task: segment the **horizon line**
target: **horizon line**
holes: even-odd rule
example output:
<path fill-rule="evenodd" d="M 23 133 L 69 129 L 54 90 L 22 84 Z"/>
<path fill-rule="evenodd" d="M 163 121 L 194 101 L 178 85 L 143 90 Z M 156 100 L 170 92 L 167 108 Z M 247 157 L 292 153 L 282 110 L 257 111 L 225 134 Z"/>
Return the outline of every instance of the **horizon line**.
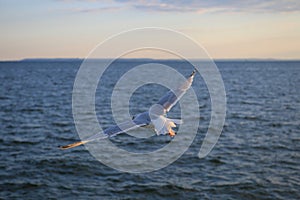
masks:
<path fill-rule="evenodd" d="M 44 57 L 46 58 L 32 58 L 12 59 L 6 59 L 0 60 L 0 62 L 20 62 L 39 61 L 82 61 L 89 58 L 74 58 L 70 57 L 64 58 L 50 58 Z M 210 58 L 214 61 L 300 61 L 300 58 Z M 177 61 L 181 61 L 184 59 L 172 58 L 118 58 L 118 60 L 155 60 L 170 61 L 172 60 Z M 92 60 L 113 60 L 116 58 L 90 58 Z M 198 59 L 193 58 L 191 59 L 187 59 L 185 60 L 201 61 L 210 60 L 211 59 Z"/>

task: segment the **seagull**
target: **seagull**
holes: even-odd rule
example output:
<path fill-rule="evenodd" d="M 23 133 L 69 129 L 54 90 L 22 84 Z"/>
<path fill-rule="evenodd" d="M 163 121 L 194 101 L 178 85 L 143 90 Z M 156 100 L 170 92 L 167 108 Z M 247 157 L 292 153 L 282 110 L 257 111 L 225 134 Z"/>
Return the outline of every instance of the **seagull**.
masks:
<path fill-rule="evenodd" d="M 82 145 L 92 141 L 104 139 L 113 137 L 119 134 L 135 129 L 139 127 L 153 127 L 157 135 L 164 135 L 168 134 L 170 137 L 174 137 L 176 134 L 173 128 L 175 128 L 177 124 L 181 124 L 183 120 L 179 119 L 173 119 L 167 118 L 167 114 L 186 92 L 191 86 L 196 72 L 195 69 L 186 80 L 186 81 L 179 86 L 179 87 L 174 90 L 170 90 L 163 96 L 159 100 L 156 104 L 152 105 L 148 111 L 138 114 L 132 117 L 132 119 L 126 122 L 121 123 L 117 125 L 109 127 L 102 132 L 94 135 L 84 140 L 60 147 L 62 150 L 68 149 Z"/>

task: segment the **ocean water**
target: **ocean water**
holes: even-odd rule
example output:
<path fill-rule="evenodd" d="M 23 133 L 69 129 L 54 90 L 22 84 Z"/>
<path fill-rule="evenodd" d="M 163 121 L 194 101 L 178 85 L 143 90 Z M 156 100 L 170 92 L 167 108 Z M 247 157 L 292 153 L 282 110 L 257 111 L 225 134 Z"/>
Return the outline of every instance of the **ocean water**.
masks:
<path fill-rule="evenodd" d="M 225 125 L 221 137 L 212 152 L 205 158 L 199 159 L 197 155 L 209 124 L 211 108 L 210 97 L 204 82 L 200 76 L 196 75 L 193 87 L 199 100 L 200 118 L 198 133 L 192 144 L 183 156 L 167 167 L 153 172 L 132 174 L 118 171 L 103 164 L 97 160 L 83 146 L 63 151 L 57 147 L 71 143 L 79 139 L 72 116 L 72 91 L 76 74 L 81 64 L 81 60 L 59 61 L 38 61 L 4 62 L 0 64 L 0 199 L 142 199 L 300 199 L 300 62 L 294 61 L 232 61 L 216 62 L 224 82 L 227 98 L 227 113 Z M 128 70 L 145 62 L 161 62 L 174 68 L 186 76 L 191 72 L 192 68 L 183 62 L 175 61 L 123 60 L 113 64 L 107 71 L 108 78 L 100 80 L 96 94 L 96 110 L 99 123 L 105 128 L 114 123 L 110 108 L 110 95 L 115 82 Z M 138 88 L 130 100 L 130 111 L 132 115 L 143 111 L 157 101 L 168 89 L 161 86 L 152 84 Z M 119 147 L 133 152 L 152 151 L 168 144 L 172 140 L 167 136 L 152 137 L 147 141 L 134 140 L 126 135 L 120 135 L 111 141 Z M 170 115 L 176 117 L 180 112 L 180 106 L 176 105 Z"/>

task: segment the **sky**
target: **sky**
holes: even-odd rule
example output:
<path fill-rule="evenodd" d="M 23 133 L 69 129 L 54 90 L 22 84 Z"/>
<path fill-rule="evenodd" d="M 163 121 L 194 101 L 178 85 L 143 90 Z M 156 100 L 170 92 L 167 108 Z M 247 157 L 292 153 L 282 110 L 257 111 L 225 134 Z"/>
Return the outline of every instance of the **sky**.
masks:
<path fill-rule="evenodd" d="M 111 36 L 120 32 L 136 28 L 149 27 L 161 27 L 176 30 L 192 38 L 205 49 L 212 58 L 221 59 L 249 59 L 253 58 L 264 59 L 300 59 L 300 0 L 189 0 L 184 1 L 158 0 L 60 0 L 0 0 L 0 60 L 17 60 L 27 58 L 84 58 L 99 44 Z M 152 57 L 148 52 L 146 56 L 141 53 L 134 56 L 141 57 Z M 110 57 L 109 53 L 102 57 Z M 134 43 L 134 37 L 129 41 Z M 127 45 L 126 41 L 120 45 Z"/>

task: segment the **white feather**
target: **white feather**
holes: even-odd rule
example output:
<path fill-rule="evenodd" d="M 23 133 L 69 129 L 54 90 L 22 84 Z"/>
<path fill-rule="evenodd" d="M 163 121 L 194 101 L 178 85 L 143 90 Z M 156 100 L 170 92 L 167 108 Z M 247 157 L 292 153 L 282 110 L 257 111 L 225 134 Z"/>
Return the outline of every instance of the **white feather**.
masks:
<path fill-rule="evenodd" d="M 157 135 L 164 135 L 170 132 L 170 128 L 171 129 L 176 127 L 176 124 L 181 124 L 182 122 L 182 120 L 178 119 L 170 119 L 162 115 L 160 116 L 159 116 L 155 119 L 152 120 L 152 124 L 154 125 L 154 129 Z"/>

